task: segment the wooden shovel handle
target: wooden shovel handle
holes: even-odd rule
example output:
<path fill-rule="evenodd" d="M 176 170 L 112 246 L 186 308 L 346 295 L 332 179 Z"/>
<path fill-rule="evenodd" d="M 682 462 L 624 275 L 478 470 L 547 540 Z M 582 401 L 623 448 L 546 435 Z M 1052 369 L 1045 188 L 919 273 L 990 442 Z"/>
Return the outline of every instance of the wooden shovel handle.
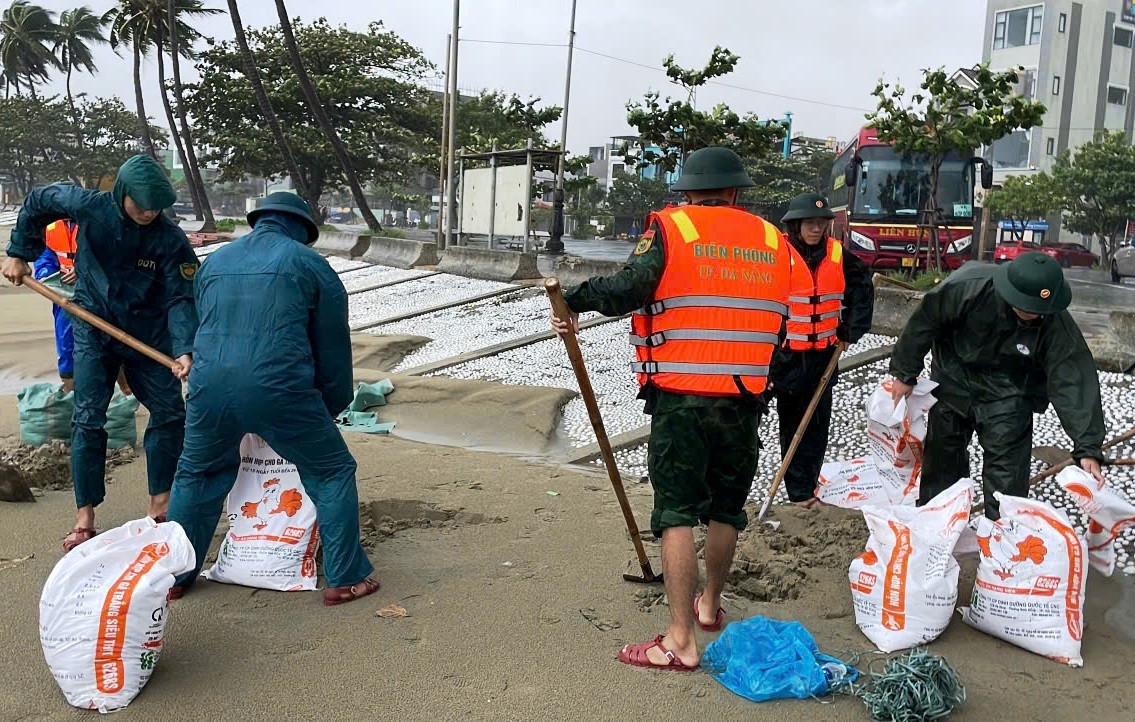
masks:
<path fill-rule="evenodd" d="M 113 338 L 175 372 L 181 371 L 181 365 L 172 358 L 145 344 L 90 312 L 80 307 L 68 299 L 31 277 L 24 277 L 21 282 L 32 290 L 44 297 L 70 314 L 96 328 Z"/>
<path fill-rule="evenodd" d="M 592 425 L 608 475 L 617 497 L 641 567 L 647 581 L 653 580 L 654 576 L 628 499 L 625 492 L 614 455 L 610 444 L 574 329 L 570 329 L 562 338 Z M 572 313 L 563 296 L 560 283 L 557 278 L 547 278 L 544 283 L 555 317 L 566 323 L 570 323 Z"/>

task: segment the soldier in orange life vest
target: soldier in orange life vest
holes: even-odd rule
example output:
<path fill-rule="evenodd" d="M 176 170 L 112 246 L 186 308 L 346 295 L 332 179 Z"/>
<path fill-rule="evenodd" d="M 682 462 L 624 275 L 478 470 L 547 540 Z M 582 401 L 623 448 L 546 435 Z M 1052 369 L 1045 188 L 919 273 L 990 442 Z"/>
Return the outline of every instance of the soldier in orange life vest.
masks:
<path fill-rule="evenodd" d="M 60 274 L 60 283 L 73 287 L 78 278 L 74 266 L 77 249 L 78 226 L 68 218 L 50 223 L 45 229 L 44 236 L 46 248 L 34 264 L 33 273 L 36 280 L 42 280 L 56 273 Z M 64 392 L 72 391 L 74 384 L 74 336 L 70 317 L 58 306 L 52 305 L 54 319 L 57 354 L 57 366 Z M 123 371 L 119 371 L 118 383 L 121 390 L 126 396 L 131 393 Z"/>
<path fill-rule="evenodd" d="M 793 199 L 782 221 L 786 226 L 788 237 L 800 260 L 793 268 L 794 277 L 786 339 L 773 364 L 772 385 L 777 404 L 781 453 L 786 453 L 829 362 L 836 349 L 856 342 L 869 331 L 872 323 L 874 290 L 869 269 L 853 254 L 845 253 L 840 242 L 827 236 L 833 214 L 826 198 L 814 193 L 804 193 Z M 826 452 L 832 409 L 832 391 L 837 378 L 833 374 L 807 427 L 785 477 L 785 486 L 791 502 L 810 508 L 815 502 L 815 490 Z"/>
<path fill-rule="evenodd" d="M 612 317 L 635 311 L 630 339 L 638 356 L 634 365 L 647 413 L 652 416 L 648 467 L 655 494 L 651 530 L 662 539 L 663 568 L 670 613 L 668 633 L 645 643 L 623 647 L 618 659 L 634 666 L 686 671 L 696 668 L 700 660 L 694 625 L 716 632 L 722 625 L 721 593 L 733 559 L 738 531 L 748 525 L 744 508 L 757 467 L 759 423 L 767 406 L 763 399 L 773 353 L 781 342 L 790 288 L 791 250 L 776 226 L 735 206 L 739 188 L 753 186 L 737 154 L 725 148 L 707 148 L 692 152 L 674 189 L 685 191 L 690 204 L 650 214 L 646 230 L 623 270 L 611 277 L 593 277 L 564 296 L 574 314 L 570 322 L 553 321 L 553 327 L 562 335 L 581 311 L 596 311 Z M 708 523 L 705 550 L 707 585 L 695 598 L 699 572 L 692 527 Z"/>

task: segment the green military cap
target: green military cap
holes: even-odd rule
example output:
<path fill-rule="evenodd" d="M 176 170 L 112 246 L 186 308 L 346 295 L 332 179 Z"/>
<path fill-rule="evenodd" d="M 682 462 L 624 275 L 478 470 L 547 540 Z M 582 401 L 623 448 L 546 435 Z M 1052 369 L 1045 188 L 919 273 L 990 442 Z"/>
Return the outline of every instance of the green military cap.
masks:
<path fill-rule="evenodd" d="M 672 190 L 679 191 L 714 190 L 747 187 L 751 187 L 755 185 L 744 169 L 743 162 L 739 155 L 730 149 L 722 147 L 707 147 L 695 151 L 688 156 L 682 168 L 682 176 L 672 185 Z"/>
<path fill-rule="evenodd" d="M 1045 315 L 1057 313 L 1067 308 L 1071 302 L 1072 292 L 1057 261 L 1042 252 L 1027 252 L 1006 265 L 998 266 L 995 271 L 994 283 L 997 293 L 1011 306 L 1027 313 Z"/>
<path fill-rule="evenodd" d="M 308 233 L 307 246 L 313 243 L 319 238 L 319 226 L 315 219 L 308 203 L 295 193 L 280 191 L 266 196 L 260 204 L 252 211 L 247 214 L 247 220 L 251 228 L 255 226 L 256 222 L 263 213 L 271 211 L 280 212 L 294 216 L 300 220 L 306 228 Z"/>
<path fill-rule="evenodd" d="M 805 192 L 792 199 L 785 214 L 782 219 L 783 222 L 813 218 L 833 219 L 835 215 L 831 209 L 828 200 L 819 194 L 812 192 Z"/>

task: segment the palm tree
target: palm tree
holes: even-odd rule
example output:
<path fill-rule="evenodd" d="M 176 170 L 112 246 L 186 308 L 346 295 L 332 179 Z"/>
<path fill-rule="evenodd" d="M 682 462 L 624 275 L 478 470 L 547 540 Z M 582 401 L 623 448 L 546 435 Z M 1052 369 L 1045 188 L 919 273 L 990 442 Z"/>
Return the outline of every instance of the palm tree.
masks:
<path fill-rule="evenodd" d="M 0 18 L 0 76 L 4 80 L 6 96 L 13 87 L 18 95 L 21 91 L 21 80 L 28 87 L 31 97 L 35 98 L 35 83 L 48 80 L 49 70 L 59 65 L 48 46 L 54 42 L 56 31 L 54 13 L 24 0 L 15 0 Z"/>
<path fill-rule="evenodd" d="M 318 208 L 319 198 L 312 198 L 305 181 L 300 173 L 298 165 L 263 84 L 255 58 L 250 49 L 236 0 L 227 0 L 230 16 L 234 29 L 236 42 L 241 54 L 245 68 L 245 74 L 252 86 L 253 92 L 278 146 L 288 172 L 299 195 L 307 200 L 313 209 Z"/>
<path fill-rule="evenodd" d="M 185 157 L 188 162 L 187 168 L 191 174 L 191 189 L 195 186 L 199 212 L 205 217 L 201 232 L 215 232 L 215 221 L 205 189 L 185 108 L 184 93 L 180 71 L 180 56 L 184 55 L 188 59 L 195 57 L 192 48 L 193 42 L 200 38 L 199 33 L 178 19 L 181 14 L 196 16 L 219 13 L 217 9 L 204 8 L 199 0 L 168 0 L 166 27 L 169 33 L 170 51 L 173 69 L 174 82 L 173 86 L 185 149 Z M 178 39 L 187 37 L 190 41 L 181 47 Z M 164 80 L 162 84 L 163 98 L 165 97 L 165 85 Z"/>
<path fill-rule="evenodd" d="M 122 44 L 129 44 L 133 52 L 133 69 L 136 109 L 139 118 L 142 149 L 151 156 L 157 157 L 149 127 L 149 121 L 145 108 L 141 77 L 141 65 L 144 49 L 148 47 L 150 39 L 146 21 L 146 0 L 119 0 L 118 5 L 107 13 L 111 22 L 110 45 L 117 51 Z"/>
<path fill-rule="evenodd" d="M 331 145 L 343 170 L 355 201 L 364 219 L 371 230 L 376 232 L 382 229 L 370 208 L 347 150 L 325 111 L 318 94 L 305 68 L 293 31 L 284 0 L 275 0 L 285 44 L 310 110 L 328 141 Z"/>
<path fill-rule="evenodd" d="M 71 86 L 71 79 L 73 71 L 83 71 L 93 74 L 96 70 L 90 44 L 106 44 L 108 40 L 104 34 L 104 29 L 110 21 L 109 16 L 97 16 L 86 5 L 76 9 L 63 11 L 60 16 L 53 48 L 53 52 L 59 65 L 66 73 L 66 95 L 69 105 L 74 108 Z"/>

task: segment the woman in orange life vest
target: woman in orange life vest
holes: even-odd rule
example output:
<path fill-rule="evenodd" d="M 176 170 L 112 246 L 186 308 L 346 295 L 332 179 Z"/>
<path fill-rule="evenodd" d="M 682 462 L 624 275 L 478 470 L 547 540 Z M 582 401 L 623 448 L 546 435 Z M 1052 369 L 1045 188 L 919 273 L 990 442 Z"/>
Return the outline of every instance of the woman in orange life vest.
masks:
<path fill-rule="evenodd" d="M 827 236 L 833 214 L 826 199 L 816 193 L 804 193 L 793 199 L 783 219 L 789 240 L 805 263 L 793 268 L 793 285 L 786 339 L 774 360 L 770 376 L 773 394 L 776 398 L 781 452 L 786 452 L 824 372 L 837 347 L 856 343 L 871 327 L 874 291 L 869 269 L 854 255 L 845 252 L 840 242 Z M 808 508 L 815 504 L 815 490 L 826 452 L 832 409 L 832 391 L 836 379 L 833 373 L 784 478 L 789 501 Z"/>
<path fill-rule="evenodd" d="M 42 280 L 58 273 L 60 283 L 72 287 L 77 280 L 74 263 L 77 251 L 78 226 L 68 218 L 50 223 L 44 230 L 45 250 L 35 262 L 33 272 L 36 280 Z M 59 306 L 53 305 L 52 310 L 55 323 L 55 333 L 57 352 L 57 367 L 65 394 L 71 392 L 74 385 L 74 336 L 70 317 Z M 120 370 L 117 383 L 124 395 L 131 395 L 124 371 Z"/>

